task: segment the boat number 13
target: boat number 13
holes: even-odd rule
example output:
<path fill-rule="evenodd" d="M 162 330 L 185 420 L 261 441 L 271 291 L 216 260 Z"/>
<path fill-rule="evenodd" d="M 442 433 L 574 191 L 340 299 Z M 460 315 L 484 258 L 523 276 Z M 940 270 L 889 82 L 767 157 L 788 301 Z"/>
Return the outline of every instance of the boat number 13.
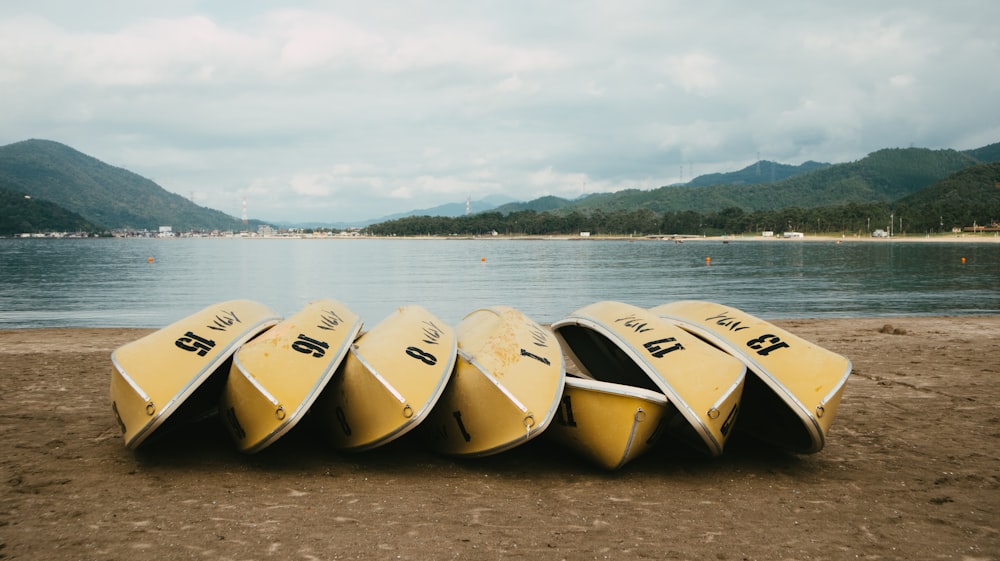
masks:
<path fill-rule="evenodd" d="M 783 341 L 778 337 L 772 334 L 766 334 L 757 338 L 747 341 L 746 345 L 751 349 L 756 350 L 758 355 L 767 356 L 773 351 L 783 348 L 788 348 L 789 344 Z"/>

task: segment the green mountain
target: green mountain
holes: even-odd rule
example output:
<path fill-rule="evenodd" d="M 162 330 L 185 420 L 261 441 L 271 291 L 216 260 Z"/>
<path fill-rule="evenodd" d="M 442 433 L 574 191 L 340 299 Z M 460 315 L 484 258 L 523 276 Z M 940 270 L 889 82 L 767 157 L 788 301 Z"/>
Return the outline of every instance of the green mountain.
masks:
<path fill-rule="evenodd" d="M 486 223 L 512 219 L 511 231 L 541 231 L 543 215 L 553 215 L 564 223 L 557 230 L 693 232 L 711 222 L 721 231 L 755 231 L 760 224 L 792 225 L 816 223 L 816 229 L 833 224 L 850 231 L 860 227 L 848 221 L 846 215 L 877 214 L 891 206 L 911 217 L 913 229 L 937 230 L 942 226 L 979 224 L 1000 218 L 1000 212 L 993 211 L 998 190 L 975 191 L 974 186 L 995 185 L 995 164 L 1000 162 L 1000 142 L 972 150 L 884 149 L 855 162 L 831 165 L 808 162 L 799 166 L 774 165 L 774 177 L 787 176 L 775 182 L 759 183 L 758 178 L 771 175 L 767 161 L 730 173 L 704 175 L 684 186 L 667 186 L 647 191 L 628 189 L 613 193 L 598 193 L 572 200 L 552 196 L 495 207 L 467 230 L 494 229 Z M 175 231 L 202 230 L 239 230 L 245 228 L 237 218 L 195 204 L 128 170 L 113 167 L 55 141 L 29 140 L 0 147 L 0 236 L 24 232 L 129 229 L 155 230 L 160 226 L 172 226 Z M 415 231 L 428 232 L 428 224 L 413 224 Z M 250 226 L 254 230 L 262 222 L 253 220 Z M 800 211 L 817 208 L 806 217 Z M 845 212 L 829 210 L 836 207 L 849 208 Z"/>
<path fill-rule="evenodd" d="M 972 157 L 982 163 L 989 163 L 1000 162 L 1000 142 L 974 149 L 962 152 Z"/>
<path fill-rule="evenodd" d="M 954 225 L 971 226 L 975 224 L 986 226 L 1000 222 L 1000 163 L 978 165 L 958 172 L 924 190 L 902 198 L 896 202 L 896 212 L 909 221 L 908 229 L 912 231 L 931 231 Z"/>
<path fill-rule="evenodd" d="M 984 226 L 995 224 L 1000 216 L 1000 162 L 965 168 L 922 190 L 892 202 L 851 202 L 809 207 L 789 205 L 774 209 L 745 211 L 737 207 L 728 207 L 709 212 L 688 210 L 657 213 L 645 208 L 617 210 L 594 209 L 590 212 L 538 212 L 534 210 L 522 210 L 505 214 L 490 212 L 456 218 L 428 217 L 413 217 L 369 226 L 368 231 L 377 235 L 484 235 L 494 231 L 517 235 L 571 234 L 586 231 L 596 234 L 619 235 L 686 235 L 757 234 L 767 230 L 779 232 L 791 230 L 809 233 L 837 233 L 864 236 L 878 228 L 891 228 L 898 234 L 943 233 L 957 227 Z"/>
<path fill-rule="evenodd" d="M 51 202 L 34 198 L 26 194 L 0 188 L 0 236 L 10 236 L 25 233 L 62 232 L 81 232 L 94 233 L 103 229 L 80 216 Z"/>
<path fill-rule="evenodd" d="M 778 209 L 793 206 L 807 208 L 850 203 L 887 203 L 916 192 L 956 172 L 974 165 L 1000 161 L 1000 142 L 992 145 L 969 151 L 935 150 L 916 148 L 879 150 L 858 161 L 832 165 L 809 162 L 798 167 L 788 166 L 780 169 L 789 176 L 781 181 L 762 183 L 749 181 L 751 175 L 756 177 L 756 164 L 730 174 L 713 174 L 698 177 L 689 184 L 666 186 L 650 190 L 628 189 L 611 193 L 595 193 L 571 201 L 555 197 L 544 197 L 532 201 L 501 206 L 493 210 L 502 213 L 526 211 L 567 213 L 575 211 L 585 213 L 646 209 L 657 213 L 691 211 L 710 214 L 731 207 L 746 211 Z M 762 174 L 767 174 L 767 162 L 762 162 Z M 724 182 L 708 186 L 713 179 Z"/>
<path fill-rule="evenodd" d="M 241 220 L 218 211 L 199 206 L 181 196 L 168 192 L 152 181 L 127 170 L 111 166 L 62 144 L 46 140 L 28 140 L 0 147 L 0 188 L 29 195 L 34 199 L 52 202 L 106 229 L 124 229 L 155 230 L 168 224 L 176 231 L 201 230 L 238 230 L 243 228 Z"/>
<path fill-rule="evenodd" d="M 742 185 L 772 183 L 808 172 L 829 167 L 831 164 L 808 161 L 798 166 L 783 164 L 771 161 L 763 160 L 735 172 L 706 174 L 696 177 L 684 185 L 692 187 L 720 185 Z"/>

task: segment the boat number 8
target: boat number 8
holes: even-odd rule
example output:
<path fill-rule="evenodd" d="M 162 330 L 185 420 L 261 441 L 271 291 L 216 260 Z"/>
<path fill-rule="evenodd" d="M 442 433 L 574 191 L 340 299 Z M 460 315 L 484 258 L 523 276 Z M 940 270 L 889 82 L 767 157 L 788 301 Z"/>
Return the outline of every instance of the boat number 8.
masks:
<path fill-rule="evenodd" d="M 417 347 L 411 346 L 405 350 L 407 355 L 421 361 L 430 366 L 436 365 L 437 361 L 436 357 L 432 354 L 424 351 Z"/>

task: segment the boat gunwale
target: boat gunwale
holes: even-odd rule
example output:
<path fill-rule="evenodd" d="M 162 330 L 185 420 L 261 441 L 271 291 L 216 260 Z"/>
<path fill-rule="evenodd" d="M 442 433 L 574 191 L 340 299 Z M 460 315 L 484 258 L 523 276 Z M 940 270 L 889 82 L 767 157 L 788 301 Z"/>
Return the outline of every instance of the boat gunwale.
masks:
<path fill-rule="evenodd" d="M 457 337 L 453 337 L 448 362 L 443 369 L 442 375 L 440 376 L 430 397 L 421 409 L 415 411 L 409 419 L 394 430 L 381 437 L 366 443 L 354 446 L 342 446 L 337 448 L 347 451 L 364 451 L 377 447 L 401 437 L 415 429 L 428 417 L 444 391 L 455 367 L 457 356 Z M 350 352 L 358 359 L 360 364 L 392 393 L 400 402 L 406 405 L 405 401 L 395 388 L 388 381 L 385 377 L 377 373 L 361 355 L 356 345 L 352 345 Z"/>
<path fill-rule="evenodd" d="M 712 456 L 718 456 L 722 454 L 723 446 L 715 437 L 711 430 L 689 403 L 681 397 L 667 380 L 631 343 L 619 336 L 618 332 L 600 320 L 591 316 L 575 313 L 552 324 L 553 330 L 557 332 L 559 328 L 569 325 L 574 325 L 590 329 L 602 335 L 610 342 L 627 354 L 640 368 L 663 392 L 706 444 L 707 450 Z M 723 402 L 730 397 L 735 388 L 739 387 L 744 380 L 746 368 L 743 364 L 743 370 L 735 383 L 727 391 L 722 394 L 716 403 Z"/>
<path fill-rule="evenodd" d="M 809 434 L 813 445 L 806 451 L 815 452 L 820 450 L 825 446 L 826 436 L 817 416 L 768 368 L 756 361 L 752 356 L 737 345 L 709 328 L 686 318 L 655 310 L 655 314 L 713 345 L 742 362 L 750 373 L 754 375 L 778 396 L 798 417 Z M 818 403 L 817 407 L 822 406 L 843 390 L 854 368 L 849 358 L 843 357 L 848 362 L 845 370 L 831 389 Z M 689 301 L 707 304 L 714 304 L 738 311 L 746 315 L 746 313 L 724 305 L 705 301 Z M 771 323 L 753 316 L 749 316 L 755 320 L 766 323 Z M 788 332 L 780 327 L 774 326 L 783 331 Z"/>
<path fill-rule="evenodd" d="M 264 449 L 296 426 L 300 419 L 311 407 L 340 366 L 364 325 L 360 317 L 355 314 L 355 321 L 348 329 L 343 341 L 322 372 L 315 383 L 291 413 L 287 414 L 280 424 L 258 441 L 258 443 L 244 450 L 247 453 L 254 453 Z M 241 371 L 247 379 L 252 381 L 250 376 L 241 369 Z M 272 400 L 279 407 L 283 406 L 276 400 Z M 255 387 L 260 387 L 257 383 L 253 383 Z M 266 396 L 271 394 L 265 392 Z"/>
<path fill-rule="evenodd" d="M 250 325 L 227 345 L 220 350 L 215 360 L 207 364 L 194 375 L 156 413 L 151 421 L 138 430 L 132 438 L 126 441 L 126 448 L 135 449 L 170 417 L 178 409 L 179 405 L 189 398 L 198 388 L 231 358 L 235 358 L 236 351 L 245 343 L 281 321 L 280 316 L 267 316 Z M 116 357 L 119 348 L 112 352 L 112 362 L 126 380 L 132 380 L 121 367 Z M 148 395 L 145 395 L 147 403 L 151 401 Z"/>
<path fill-rule="evenodd" d="M 630 385 L 589 378 L 568 375 L 565 380 L 566 385 L 571 387 L 606 393 L 610 395 L 623 396 L 642 399 L 659 404 L 669 404 L 670 400 L 665 394 L 644 388 Z"/>

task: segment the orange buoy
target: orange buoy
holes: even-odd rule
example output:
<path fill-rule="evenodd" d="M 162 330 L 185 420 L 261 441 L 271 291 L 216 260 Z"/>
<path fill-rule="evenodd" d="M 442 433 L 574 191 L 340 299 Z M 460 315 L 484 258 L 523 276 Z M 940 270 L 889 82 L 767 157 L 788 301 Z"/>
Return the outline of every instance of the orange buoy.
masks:
<path fill-rule="evenodd" d="M 710 257 L 706 257 L 705 260 L 706 265 L 710 265 L 711 259 Z"/>
<path fill-rule="evenodd" d="M 149 257 L 148 260 L 149 263 L 153 263 L 154 262 L 154 258 L 153 257 Z"/>
<path fill-rule="evenodd" d="M 966 263 L 966 258 L 964 257 L 961 258 L 961 263 L 964 264 Z"/>
<path fill-rule="evenodd" d="M 484 257 L 482 257 L 481 260 L 482 263 L 485 263 L 486 262 L 486 258 Z"/>

